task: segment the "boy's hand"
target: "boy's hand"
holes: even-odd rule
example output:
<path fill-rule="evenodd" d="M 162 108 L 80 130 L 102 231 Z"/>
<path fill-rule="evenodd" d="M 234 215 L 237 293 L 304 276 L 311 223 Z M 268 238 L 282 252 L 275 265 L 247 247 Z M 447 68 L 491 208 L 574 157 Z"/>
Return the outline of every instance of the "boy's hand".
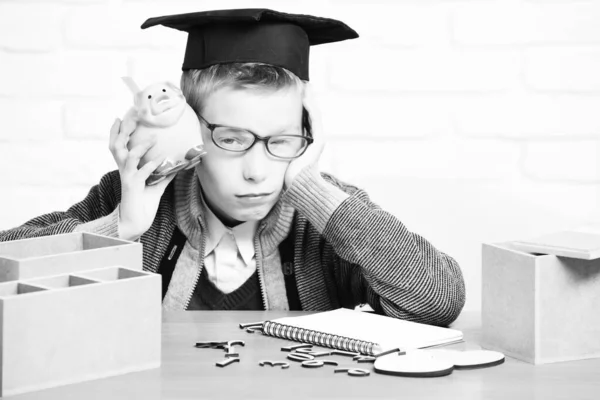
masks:
<path fill-rule="evenodd" d="M 317 165 L 323 150 L 325 143 L 324 133 L 322 129 L 320 114 L 316 102 L 313 90 L 309 83 L 306 83 L 304 87 L 303 105 L 308 112 L 310 118 L 312 130 L 312 134 L 314 141 L 308 147 L 303 155 L 291 161 L 287 169 L 285 176 L 285 187 L 288 188 L 292 185 L 293 181 L 299 172 L 305 167 L 311 165 Z"/>
<path fill-rule="evenodd" d="M 124 124 L 117 118 L 111 128 L 110 135 L 109 148 L 118 166 L 121 183 L 121 199 L 119 217 L 119 237 L 128 240 L 134 240 L 138 238 L 150 228 L 156 215 L 160 199 L 166 187 L 174 179 L 175 174 L 152 186 L 146 186 L 146 181 L 151 174 L 163 160 L 153 160 L 145 164 L 142 168 L 138 169 L 139 161 L 157 141 L 150 141 L 137 145 L 128 151 L 127 145 L 130 135 L 135 129 L 135 124 Z"/>

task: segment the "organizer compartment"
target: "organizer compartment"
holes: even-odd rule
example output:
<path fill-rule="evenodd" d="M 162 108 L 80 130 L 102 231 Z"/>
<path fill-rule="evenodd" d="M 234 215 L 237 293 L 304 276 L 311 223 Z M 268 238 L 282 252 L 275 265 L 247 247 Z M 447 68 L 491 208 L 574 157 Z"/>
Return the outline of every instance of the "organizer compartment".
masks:
<path fill-rule="evenodd" d="M 0 298 L 20 295 L 38 292 L 46 290 L 45 288 L 40 287 L 24 283 L 18 282 L 9 282 L 0 284 Z"/>
<path fill-rule="evenodd" d="M 82 274 L 66 274 L 29 280 L 4 283 L 0 284 L 0 377 L 0 396 L 6 396 L 158 367 L 161 360 L 161 275 L 140 272 L 126 268 L 109 267 L 88 273 L 105 279 L 93 279 Z"/>
<path fill-rule="evenodd" d="M 142 244 L 84 232 L 62 234 L 0 243 L 0 282 L 36 278 L 70 273 L 116 265 L 122 266 L 133 269 L 141 270 Z"/>
<path fill-rule="evenodd" d="M 35 285 L 54 289 L 61 288 L 65 288 L 98 283 L 96 281 L 81 277 L 72 275 L 62 275 L 53 277 L 33 280 L 27 282 Z"/>
<path fill-rule="evenodd" d="M 148 273 L 129 269 L 120 267 L 113 267 L 111 268 L 107 268 L 85 272 L 85 273 L 77 274 L 85 278 L 102 281 L 113 281 L 133 278 L 148 275 Z"/>
<path fill-rule="evenodd" d="M 28 259 L 79 251 L 83 251 L 83 242 L 82 235 L 76 235 L 67 234 L 63 235 L 55 235 L 5 242 L 0 243 L 0 255 L 5 258 L 15 260 L 21 260 Z"/>
<path fill-rule="evenodd" d="M 88 233 L 72 233 L 68 234 L 0 243 L 0 397 L 19 394 L 57 386 L 159 367 L 161 360 L 161 329 L 162 291 L 160 275 L 142 272 L 142 244 Z"/>
<path fill-rule="evenodd" d="M 509 242 L 483 245 L 482 254 L 482 345 L 487 348 L 500 351 L 510 356 L 535 364 L 540 364 L 600 357 L 600 314 L 597 309 L 600 302 L 600 259 L 584 260 L 522 251 Z"/>

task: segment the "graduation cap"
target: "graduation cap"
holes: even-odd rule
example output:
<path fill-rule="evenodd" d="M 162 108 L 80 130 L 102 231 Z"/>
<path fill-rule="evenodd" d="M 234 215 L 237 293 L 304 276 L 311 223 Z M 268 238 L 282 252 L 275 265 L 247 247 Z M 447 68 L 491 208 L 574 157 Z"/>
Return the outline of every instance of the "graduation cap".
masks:
<path fill-rule="evenodd" d="M 235 9 L 198 12 L 157 17 L 146 20 L 140 28 L 144 29 L 158 25 L 188 32 L 188 38 L 182 70 L 205 68 L 215 64 L 238 62 L 259 62 L 285 68 L 304 80 L 308 80 L 310 46 L 356 38 L 358 34 L 343 22 L 332 19 L 299 14 L 292 14 L 274 11 L 269 9 Z"/>

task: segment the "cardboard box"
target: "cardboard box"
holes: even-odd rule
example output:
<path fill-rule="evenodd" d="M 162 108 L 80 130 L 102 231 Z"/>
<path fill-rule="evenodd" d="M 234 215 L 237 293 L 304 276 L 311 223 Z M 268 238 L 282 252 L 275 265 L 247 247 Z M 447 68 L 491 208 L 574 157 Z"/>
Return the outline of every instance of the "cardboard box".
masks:
<path fill-rule="evenodd" d="M 509 356 L 534 364 L 539 364 L 600 357 L 600 259 L 586 260 L 546 254 L 529 253 L 518 249 L 514 242 L 495 244 L 483 244 L 482 253 L 482 346 L 502 352 Z"/>
<path fill-rule="evenodd" d="M 32 279 L 0 283 L 0 396 L 12 395 L 77 382 L 159 367 L 161 359 L 161 275 L 118 266 Z M 91 243 L 98 243 L 94 237 Z"/>
<path fill-rule="evenodd" d="M 114 265 L 118 265 L 128 268 L 142 270 L 142 244 L 89 233 L 78 232 L 74 233 L 47 236 L 0 243 L 0 282 L 34 278 L 42 276 L 65 274 Z"/>

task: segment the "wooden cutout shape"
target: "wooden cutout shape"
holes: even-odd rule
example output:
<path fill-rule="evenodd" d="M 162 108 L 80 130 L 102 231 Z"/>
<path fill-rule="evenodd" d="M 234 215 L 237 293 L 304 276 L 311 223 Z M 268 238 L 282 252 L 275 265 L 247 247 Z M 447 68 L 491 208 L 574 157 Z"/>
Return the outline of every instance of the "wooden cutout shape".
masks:
<path fill-rule="evenodd" d="M 413 350 L 415 351 L 407 351 L 405 355 L 391 354 L 377 358 L 374 364 L 374 368 L 375 372 L 382 374 L 407 377 L 436 377 L 445 376 L 451 374 L 454 368 L 453 364 L 443 360 L 435 358 L 423 351 Z"/>
<path fill-rule="evenodd" d="M 436 359 L 446 361 L 453 364 L 455 369 L 474 369 L 491 367 L 504 363 L 505 357 L 503 353 L 487 350 L 476 350 L 464 351 L 445 349 L 441 349 L 437 350 L 431 350 L 427 352 Z"/>

